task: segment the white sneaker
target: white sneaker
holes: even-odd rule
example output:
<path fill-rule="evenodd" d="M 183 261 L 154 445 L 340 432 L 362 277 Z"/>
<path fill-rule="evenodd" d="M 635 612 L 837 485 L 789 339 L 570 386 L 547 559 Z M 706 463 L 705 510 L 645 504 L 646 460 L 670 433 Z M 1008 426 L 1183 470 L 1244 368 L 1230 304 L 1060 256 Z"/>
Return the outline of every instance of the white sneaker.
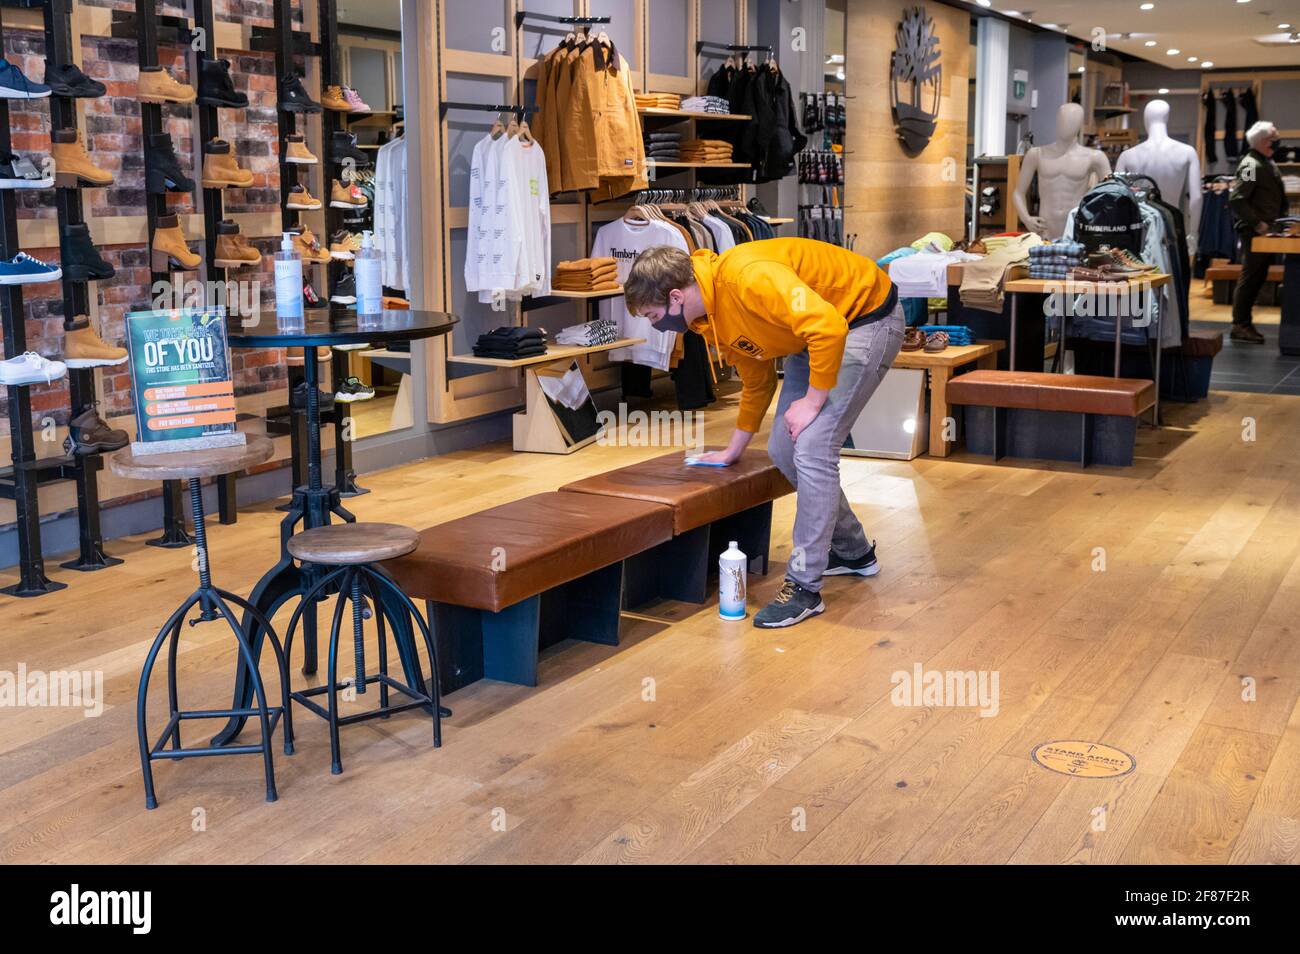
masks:
<path fill-rule="evenodd" d="M 8 386 L 41 383 L 50 383 L 65 376 L 68 369 L 63 362 L 49 360 L 34 352 L 30 351 L 16 357 L 0 362 L 0 383 Z"/>

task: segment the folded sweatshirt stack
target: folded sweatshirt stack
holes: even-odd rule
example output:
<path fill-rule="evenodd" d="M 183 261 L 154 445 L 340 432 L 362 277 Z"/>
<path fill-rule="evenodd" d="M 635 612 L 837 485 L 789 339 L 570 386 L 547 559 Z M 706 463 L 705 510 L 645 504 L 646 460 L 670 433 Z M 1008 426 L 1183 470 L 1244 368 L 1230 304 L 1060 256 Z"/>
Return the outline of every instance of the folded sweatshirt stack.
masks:
<path fill-rule="evenodd" d="M 681 108 L 681 98 L 680 94 L 665 92 L 635 93 L 636 105 L 638 109 L 662 109 L 677 110 Z"/>
<path fill-rule="evenodd" d="M 479 336 L 472 350 L 475 356 L 510 360 L 541 355 L 547 353 L 544 330 L 521 327 L 504 326 Z"/>
<path fill-rule="evenodd" d="M 693 139 L 682 142 L 680 151 L 681 161 L 696 163 L 727 163 L 731 161 L 732 153 L 732 145 L 726 141 L 706 139 Z"/>
<path fill-rule="evenodd" d="M 700 112 L 716 114 L 730 114 L 730 103 L 726 98 L 715 96 L 695 96 L 683 100 L 680 105 L 681 110 L 691 112 Z"/>
<path fill-rule="evenodd" d="M 556 267 L 556 272 L 552 285 L 553 290 L 584 292 L 616 292 L 621 290 L 617 275 L 617 261 L 611 257 L 599 257 L 560 262 Z"/>
<path fill-rule="evenodd" d="M 588 347 L 611 343 L 618 339 L 617 324 L 611 319 L 598 319 L 587 323 L 566 327 L 556 337 L 556 343 L 562 345 Z"/>
<path fill-rule="evenodd" d="M 644 135 L 644 150 L 647 158 L 662 161 L 679 161 L 682 134 L 678 132 L 648 131 Z"/>
<path fill-rule="evenodd" d="M 1033 279 L 1067 279 L 1072 269 L 1085 265 L 1086 252 L 1083 245 L 1077 242 L 1061 240 L 1055 242 L 1043 244 L 1029 249 L 1029 277 Z"/>

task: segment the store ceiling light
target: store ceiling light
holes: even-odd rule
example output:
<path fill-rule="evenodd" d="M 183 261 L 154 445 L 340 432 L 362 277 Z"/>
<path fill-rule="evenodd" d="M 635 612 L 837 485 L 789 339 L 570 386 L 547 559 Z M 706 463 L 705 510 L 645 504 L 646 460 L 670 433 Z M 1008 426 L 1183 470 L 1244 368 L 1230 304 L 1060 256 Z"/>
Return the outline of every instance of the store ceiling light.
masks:
<path fill-rule="evenodd" d="M 1181 51 L 1177 48 L 1171 48 L 1167 50 L 1167 55 L 1179 55 Z"/>
<path fill-rule="evenodd" d="M 1170 89 L 1166 87 L 1161 87 L 1156 91 L 1161 95 L 1166 95 L 1170 93 Z"/>
<path fill-rule="evenodd" d="M 1190 62 L 1194 63 L 1198 61 L 1199 57 L 1195 56 L 1190 56 L 1187 58 L 1189 63 Z"/>
<path fill-rule="evenodd" d="M 1206 60 L 1201 62 L 1201 68 L 1210 68 L 1214 66 L 1214 62 Z"/>
<path fill-rule="evenodd" d="M 1154 40 L 1148 40 L 1143 44 L 1147 47 L 1153 47 L 1157 45 L 1157 42 Z"/>
<path fill-rule="evenodd" d="M 979 6 L 986 8 L 989 8 L 991 5 L 991 0 L 976 0 Z"/>
<path fill-rule="evenodd" d="M 1149 11 L 1154 9 L 1155 5 L 1153 2 L 1147 2 L 1140 5 L 1140 10 L 1145 11 Z"/>
<path fill-rule="evenodd" d="M 1291 23 L 1280 23 L 1277 28 L 1281 30 L 1285 30 L 1291 27 Z"/>

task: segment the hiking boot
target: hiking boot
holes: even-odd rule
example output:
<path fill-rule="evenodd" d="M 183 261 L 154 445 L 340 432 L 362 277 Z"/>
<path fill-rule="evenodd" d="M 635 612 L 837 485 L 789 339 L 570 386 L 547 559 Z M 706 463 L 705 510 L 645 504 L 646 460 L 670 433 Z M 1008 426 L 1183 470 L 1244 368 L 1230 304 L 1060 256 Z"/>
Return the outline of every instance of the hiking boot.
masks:
<path fill-rule="evenodd" d="M 69 434 L 63 444 L 65 453 L 81 456 L 114 451 L 125 447 L 129 442 L 127 431 L 110 428 L 99 416 L 96 409 L 96 403 L 92 403 L 79 415 L 69 422 Z"/>
<path fill-rule="evenodd" d="M 169 271 L 174 268 L 181 270 L 193 270 L 199 267 L 202 258 L 189 250 L 177 218 L 175 214 L 158 217 L 155 231 L 152 238 L 152 270 L 159 273 Z"/>
<path fill-rule="evenodd" d="M 296 183 L 291 188 L 285 200 L 285 208 L 291 210 L 301 210 L 312 211 L 322 209 L 321 201 L 313 197 L 302 183 Z"/>
<path fill-rule="evenodd" d="M 53 64 L 46 58 L 44 82 L 51 87 L 53 95 L 70 98 L 96 98 L 105 95 L 106 87 L 101 83 L 86 76 L 75 63 Z"/>
<path fill-rule="evenodd" d="M 138 97 L 141 102 L 150 103 L 165 103 L 188 104 L 195 102 L 198 95 L 193 88 L 177 81 L 168 70 L 161 67 L 151 69 L 142 69 L 139 74 Z"/>
<path fill-rule="evenodd" d="M 354 275 L 351 270 L 347 270 L 336 279 L 336 283 L 330 297 L 331 302 L 337 304 L 356 304 L 356 292 Z"/>
<path fill-rule="evenodd" d="M 28 158 L 4 151 L 0 156 L 0 190 L 31 189 L 41 189 L 50 188 L 54 183 L 54 176 L 47 176 Z"/>
<path fill-rule="evenodd" d="M 87 223 L 68 224 L 61 232 L 61 264 L 64 274 L 73 281 L 107 280 L 113 277 L 115 273 L 113 266 L 103 259 L 93 242 Z"/>
<path fill-rule="evenodd" d="M 304 263 L 327 264 L 331 259 L 330 253 L 322 247 L 318 240 L 307 226 L 303 225 L 301 227 L 292 231 L 294 248 L 302 256 Z"/>
<path fill-rule="evenodd" d="M 63 361 L 70 368 L 88 368 L 118 365 L 127 361 L 128 353 L 126 349 L 109 345 L 103 341 L 85 316 L 77 316 L 77 321 L 86 320 L 87 324 L 83 327 L 66 332 L 65 339 Z"/>
<path fill-rule="evenodd" d="M 229 108 L 243 108 L 248 106 L 249 102 L 247 95 L 235 89 L 230 74 L 231 62 L 226 59 L 202 59 L 200 63 L 200 71 L 198 100 L 201 105 Z"/>
<path fill-rule="evenodd" d="M 774 600 L 756 614 L 752 624 L 758 628 L 782 628 L 795 625 L 810 617 L 824 612 L 825 606 L 819 593 L 809 590 L 792 580 L 786 579 Z"/>
<path fill-rule="evenodd" d="M 1230 334 L 1231 340 L 1238 340 L 1254 344 L 1265 344 L 1266 340 L 1263 334 L 1258 331 L 1252 323 L 1245 323 L 1243 324 L 1233 324 Z"/>
<path fill-rule="evenodd" d="M 362 240 L 360 236 L 345 229 L 340 229 L 331 236 L 329 251 L 331 258 L 342 260 L 354 260 L 356 252 L 360 250 Z"/>
<path fill-rule="evenodd" d="M 317 157 L 309 151 L 305 144 L 305 137 L 301 134 L 291 134 L 286 138 L 285 155 L 285 162 L 291 164 L 315 164 L 319 161 Z"/>
<path fill-rule="evenodd" d="M 364 208 L 369 204 L 367 197 L 355 184 L 345 184 L 336 179 L 332 182 L 330 207 L 335 208 L 353 208 L 357 209 Z"/>
<path fill-rule="evenodd" d="M 185 175 L 177 158 L 170 135 L 165 132 L 145 136 L 146 189 L 149 194 L 164 194 L 168 191 L 182 193 L 193 192 L 195 183 Z"/>
<path fill-rule="evenodd" d="M 290 72 L 279 79 L 278 102 L 279 108 L 288 112 L 297 113 L 320 113 L 322 109 L 321 105 L 312 100 L 304 88 L 300 77 Z"/>
<path fill-rule="evenodd" d="M 875 576 L 879 571 L 879 566 L 875 554 L 875 548 L 874 543 L 862 557 L 855 559 L 847 559 L 831 551 L 826 569 L 822 576 L 852 575 L 867 576 Z"/>
<path fill-rule="evenodd" d="M 212 140 L 204 146 L 204 160 L 202 174 L 202 184 L 204 188 L 248 188 L 254 184 L 254 176 L 252 172 L 238 166 L 231 144 L 224 140 L 218 138 Z"/>
<path fill-rule="evenodd" d="M 60 188 L 78 188 L 82 186 L 101 187 L 111 185 L 114 180 L 113 175 L 95 165 L 86 151 L 80 130 L 74 129 L 63 129 L 51 131 L 51 156 L 55 165 L 55 185 Z"/>
<path fill-rule="evenodd" d="M 332 156 L 335 163 L 341 163 L 346 159 L 351 159 L 359 167 L 371 165 L 371 158 L 365 151 L 357 148 L 356 136 L 345 131 L 337 131 L 333 133 L 332 146 Z"/>
<path fill-rule="evenodd" d="M 325 109 L 342 112 L 351 112 L 352 108 L 339 85 L 328 85 L 321 96 L 321 106 Z"/>
<path fill-rule="evenodd" d="M 262 253 L 250 244 L 241 234 L 239 225 L 230 219 L 217 223 L 217 235 L 213 261 L 214 267 L 227 268 L 239 268 L 259 265 L 262 260 Z"/>

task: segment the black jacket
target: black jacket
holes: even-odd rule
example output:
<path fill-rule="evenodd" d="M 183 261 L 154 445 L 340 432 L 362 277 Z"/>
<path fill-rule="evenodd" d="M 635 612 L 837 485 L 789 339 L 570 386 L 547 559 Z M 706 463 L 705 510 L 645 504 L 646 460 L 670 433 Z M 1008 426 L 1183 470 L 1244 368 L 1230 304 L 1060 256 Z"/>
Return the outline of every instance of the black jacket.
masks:
<path fill-rule="evenodd" d="M 1271 226 L 1275 220 L 1287 214 L 1288 203 L 1281 173 L 1275 162 L 1252 148 L 1242 158 L 1237 167 L 1235 183 L 1230 194 L 1229 204 L 1236 220 L 1235 227 L 1240 232 L 1253 234 L 1258 223 Z"/>

